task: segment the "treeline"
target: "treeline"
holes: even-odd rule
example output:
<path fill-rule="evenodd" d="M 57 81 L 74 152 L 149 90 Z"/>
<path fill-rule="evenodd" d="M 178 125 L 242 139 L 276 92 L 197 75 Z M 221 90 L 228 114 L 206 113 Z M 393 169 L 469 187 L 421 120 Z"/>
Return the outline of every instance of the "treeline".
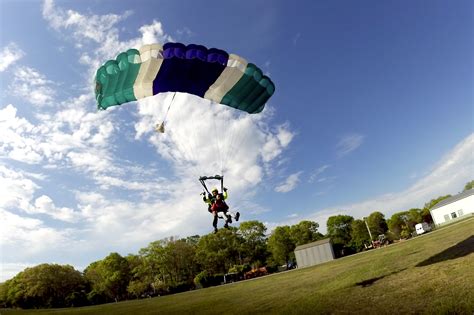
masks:
<path fill-rule="evenodd" d="M 364 250 L 371 241 L 369 230 L 373 237 L 383 235 L 390 240 L 410 237 L 414 231 L 415 224 L 422 222 L 432 223 L 429 209 L 450 195 L 436 198 L 426 203 L 423 209 L 411 209 L 393 214 L 388 220 L 380 211 L 373 211 L 368 217 L 356 219 L 348 215 L 337 215 L 328 218 L 326 235 L 319 232 L 319 223 L 311 221 L 303 221 L 291 226 L 278 226 L 268 236 L 267 228 L 261 221 L 243 221 L 238 228 L 222 229 L 215 234 L 197 235 L 179 239 L 173 237 L 153 242 L 138 252 L 124 257 L 117 253 L 112 253 L 103 259 L 92 263 L 81 273 L 69 265 L 43 264 L 26 269 L 0 285 L 0 307 L 38 308 L 54 308 L 90 305 L 169 294 L 220 284 L 224 274 L 230 273 L 241 274 L 254 268 L 265 266 L 269 272 L 276 272 L 279 267 L 295 263 L 294 249 L 297 246 L 325 238 L 331 238 L 337 256 L 346 255 Z M 474 180 L 465 185 L 465 190 L 473 188 Z"/>
<path fill-rule="evenodd" d="M 7 307 L 34 308 L 52 308 L 91 305 L 123 300 L 149 297 L 180 292 L 221 283 L 223 275 L 230 272 L 241 273 L 266 265 L 269 271 L 275 271 L 279 265 L 288 263 L 292 257 L 288 254 L 297 245 L 321 239 L 325 236 L 318 232 L 319 224 L 309 221 L 303 221 L 290 227 L 284 227 L 286 233 L 283 239 L 278 232 L 267 236 L 267 227 L 259 221 L 247 221 L 241 223 L 239 228 L 233 227 L 203 236 L 198 235 L 180 239 L 170 238 L 153 242 L 146 247 L 139 250 L 138 254 L 130 254 L 124 257 L 117 253 L 112 253 L 103 259 L 92 263 L 81 273 L 69 265 L 43 264 L 26 269 L 11 279 L 0 285 L 0 306 Z"/>

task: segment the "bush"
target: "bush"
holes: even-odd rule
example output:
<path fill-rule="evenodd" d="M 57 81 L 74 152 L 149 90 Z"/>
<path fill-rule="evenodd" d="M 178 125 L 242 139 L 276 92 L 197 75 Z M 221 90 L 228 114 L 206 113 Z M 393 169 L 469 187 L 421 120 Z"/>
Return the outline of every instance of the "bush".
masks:
<path fill-rule="evenodd" d="M 222 274 L 210 275 L 207 271 L 203 271 L 197 275 L 194 279 L 194 282 L 196 286 L 196 288 L 205 288 L 222 284 L 224 279 L 224 275 Z"/>
<path fill-rule="evenodd" d="M 229 269 L 228 273 L 243 273 L 251 270 L 252 269 L 250 265 L 246 264 L 242 265 L 235 265 Z"/>
<path fill-rule="evenodd" d="M 202 271 L 194 278 L 194 282 L 197 288 L 200 288 L 207 287 L 207 286 L 209 275 L 207 271 Z"/>

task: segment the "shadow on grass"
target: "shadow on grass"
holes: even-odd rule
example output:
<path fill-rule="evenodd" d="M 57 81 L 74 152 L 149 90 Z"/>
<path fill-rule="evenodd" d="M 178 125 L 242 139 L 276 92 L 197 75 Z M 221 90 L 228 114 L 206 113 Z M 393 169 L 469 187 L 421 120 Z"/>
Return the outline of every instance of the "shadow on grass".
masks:
<path fill-rule="evenodd" d="M 376 277 L 358 282 L 355 285 L 357 286 L 366 287 L 370 286 L 376 282 L 377 281 L 391 275 L 396 274 L 406 269 L 407 268 L 403 268 L 403 269 L 386 274 L 378 277 Z"/>
<path fill-rule="evenodd" d="M 416 267 L 420 267 L 429 265 L 433 264 L 452 259 L 454 259 L 469 255 L 469 254 L 474 252 L 474 235 L 471 236 L 459 243 L 421 262 L 416 265 Z"/>

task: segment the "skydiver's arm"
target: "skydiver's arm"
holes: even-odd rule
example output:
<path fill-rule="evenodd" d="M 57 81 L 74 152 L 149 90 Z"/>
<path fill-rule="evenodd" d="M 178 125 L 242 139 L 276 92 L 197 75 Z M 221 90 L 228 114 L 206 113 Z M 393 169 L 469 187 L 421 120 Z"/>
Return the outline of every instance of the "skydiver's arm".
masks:
<path fill-rule="evenodd" d="M 209 197 L 210 195 L 208 197 L 204 196 L 203 197 L 203 201 L 208 204 L 212 204 L 212 198 Z"/>
<path fill-rule="evenodd" d="M 228 197 L 227 189 L 225 191 L 224 189 L 223 195 L 225 201 Z"/>

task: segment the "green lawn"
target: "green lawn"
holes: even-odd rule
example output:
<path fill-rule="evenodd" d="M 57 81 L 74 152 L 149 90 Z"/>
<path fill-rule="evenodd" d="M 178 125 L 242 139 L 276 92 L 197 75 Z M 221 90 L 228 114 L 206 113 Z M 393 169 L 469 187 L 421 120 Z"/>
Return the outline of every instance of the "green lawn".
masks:
<path fill-rule="evenodd" d="M 474 217 L 473 217 L 413 239 L 309 268 L 295 270 L 247 281 L 173 295 L 143 300 L 137 300 L 91 307 L 71 309 L 31 311 L 10 311 L 0 310 L 1 314 L 121 314 L 288 314 L 360 313 L 368 314 L 408 314 L 412 313 L 441 314 L 474 314 Z"/>

